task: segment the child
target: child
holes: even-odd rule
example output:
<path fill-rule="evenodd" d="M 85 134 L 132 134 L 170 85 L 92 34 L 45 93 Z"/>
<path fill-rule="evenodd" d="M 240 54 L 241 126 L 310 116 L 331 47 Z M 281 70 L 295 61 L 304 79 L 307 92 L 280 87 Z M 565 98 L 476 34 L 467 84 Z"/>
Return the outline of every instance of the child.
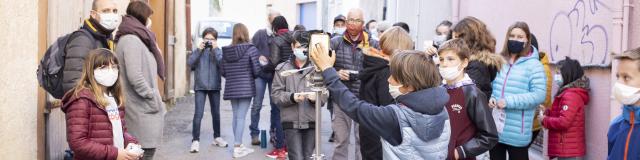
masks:
<path fill-rule="evenodd" d="M 445 86 L 450 97 L 449 101 L 445 106 L 450 118 L 452 133 L 448 148 L 448 159 L 475 159 L 475 157 L 490 150 L 498 142 L 498 134 L 491 114 L 491 110 L 488 106 L 487 98 L 481 90 L 476 87 L 474 83 L 464 71 L 464 68 L 468 65 L 469 59 L 469 50 L 462 39 L 452 39 L 439 48 L 439 54 L 440 66 L 439 70 L 441 75 L 446 82 Z"/>
<path fill-rule="evenodd" d="M 289 159 L 296 160 L 308 159 L 312 156 L 315 145 L 315 126 L 316 120 L 315 103 L 319 103 L 314 92 L 307 85 L 307 77 L 312 76 L 315 72 L 313 65 L 307 58 L 308 53 L 307 48 L 310 36 L 310 32 L 296 31 L 293 36 L 292 49 L 293 47 L 293 55 L 289 60 L 277 65 L 275 77 L 273 81 L 273 90 L 271 94 L 273 102 L 281 109 L 280 114 L 283 128 L 286 137 L 285 142 L 287 147 Z M 309 68 L 288 75 L 282 74 L 292 70 L 304 69 L 302 68 Z M 323 99 L 319 102 L 326 102 L 327 95 L 322 94 Z"/>
<path fill-rule="evenodd" d="M 584 74 L 579 61 L 567 58 L 557 63 L 558 67 L 555 74 L 554 81 L 559 87 L 552 104 L 551 108 L 545 110 L 544 106 L 540 106 L 541 110 L 545 111 L 544 114 L 538 115 L 539 120 L 544 127 L 548 129 L 548 154 L 551 159 L 556 157 L 560 160 L 567 159 L 582 159 L 586 152 L 585 139 L 585 107 L 589 100 L 589 79 Z"/>
<path fill-rule="evenodd" d="M 616 73 L 617 81 L 613 88 L 613 95 L 617 101 L 623 104 L 622 110 L 622 114 L 613 120 L 608 132 L 608 159 L 613 160 L 640 160 L 640 125 L 640 111 L 640 70 L 638 69 L 640 66 L 640 48 L 635 49 L 626 51 L 623 54 L 615 56 L 615 59 L 619 60 L 618 69 Z"/>
<path fill-rule="evenodd" d="M 139 159 L 143 153 L 129 150 L 130 146 L 125 149 L 125 145 L 130 145 L 140 150 L 137 140 L 132 136 L 128 134 L 124 121 L 124 97 L 121 86 L 119 82 L 118 61 L 113 53 L 107 49 L 97 49 L 91 51 L 84 64 L 82 75 L 76 86 L 63 97 L 63 105 L 62 110 L 66 113 L 67 141 L 71 149 L 74 153 L 74 159 L 91 160 Z"/>

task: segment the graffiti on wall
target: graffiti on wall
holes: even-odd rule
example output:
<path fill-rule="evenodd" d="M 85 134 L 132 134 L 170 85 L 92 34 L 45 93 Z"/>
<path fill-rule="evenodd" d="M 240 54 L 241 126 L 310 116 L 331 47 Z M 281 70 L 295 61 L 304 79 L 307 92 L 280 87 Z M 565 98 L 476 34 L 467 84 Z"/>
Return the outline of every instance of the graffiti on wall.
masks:
<path fill-rule="evenodd" d="M 610 19 L 606 19 L 608 23 L 599 22 L 595 20 L 602 21 L 602 17 L 611 14 L 610 9 L 606 4 L 599 0 L 577 0 L 570 10 L 564 10 L 556 13 L 552 20 L 549 32 L 549 49 L 552 63 L 562 60 L 567 56 L 578 60 L 584 66 L 608 66 L 610 63 L 610 44 L 608 36 L 610 32 L 608 29 L 612 24 Z"/>

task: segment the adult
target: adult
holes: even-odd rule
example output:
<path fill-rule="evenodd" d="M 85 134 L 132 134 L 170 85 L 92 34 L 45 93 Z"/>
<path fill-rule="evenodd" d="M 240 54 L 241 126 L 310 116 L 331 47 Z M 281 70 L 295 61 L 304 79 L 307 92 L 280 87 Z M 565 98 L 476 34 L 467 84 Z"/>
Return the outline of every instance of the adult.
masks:
<path fill-rule="evenodd" d="M 126 105 L 128 109 L 125 117 L 127 122 L 126 126 L 131 134 L 137 137 L 143 147 L 145 160 L 152 160 L 156 151 L 156 148 L 160 146 L 163 138 L 164 118 L 166 111 L 165 105 L 160 94 L 157 78 L 165 79 L 165 70 L 161 51 L 158 47 L 155 34 L 149 29 L 151 22 L 150 17 L 153 13 L 153 11 L 146 1 L 133 1 L 129 3 L 126 11 L 127 15 L 123 17 L 122 23 L 119 27 L 115 39 L 117 44 L 116 55 L 120 62 L 120 70 L 124 72 L 122 80 L 123 86 L 125 93 Z"/>

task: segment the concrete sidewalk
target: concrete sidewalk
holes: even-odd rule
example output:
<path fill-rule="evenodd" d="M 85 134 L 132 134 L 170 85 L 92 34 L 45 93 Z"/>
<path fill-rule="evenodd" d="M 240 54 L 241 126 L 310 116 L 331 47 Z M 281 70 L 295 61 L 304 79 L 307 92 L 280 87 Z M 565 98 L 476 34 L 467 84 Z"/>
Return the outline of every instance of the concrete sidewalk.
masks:
<path fill-rule="evenodd" d="M 166 114 L 165 121 L 164 140 L 162 146 L 158 148 L 155 159 L 162 160 L 219 160 L 232 159 L 232 147 L 224 148 L 218 147 L 211 145 L 213 134 L 210 110 L 208 100 L 205 109 L 205 113 L 201 124 L 200 149 L 200 153 L 189 153 L 191 141 L 192 122 L 194 111 L 194 98 L 191 96 L 182 98 L 176 102 L 176 106 Z M 250 113 L 247 113 L 243 141 L 245 145 L 256 150 L 255 152 L 247 156 L 237 159 L 244 160 L 252 160 L 271 159 L 264 155 L 274 149 L 273 145 L 268 143 L 268 148 L 262 149 L 258 146 L 251 146 L 249 133 Z M 221 101 L 221 136 L 229 142 L 233 142 L 232 123 L 232 111 L 229 101 Z M 326 159 L 330 159 L 333 152 L 334 144 L 327 142 L 331 132 L 330 114 L 323 106 L 322 127 L 322 149 Z M 268 99 L 265 99 L 261 113 L 259 128 L 264 130 L 268 130 L 270 122 L 270 108 Z M 353 142 L 350 148 L 353 153 Z M 353 159 L 353 155 L 348 159 Z"/>

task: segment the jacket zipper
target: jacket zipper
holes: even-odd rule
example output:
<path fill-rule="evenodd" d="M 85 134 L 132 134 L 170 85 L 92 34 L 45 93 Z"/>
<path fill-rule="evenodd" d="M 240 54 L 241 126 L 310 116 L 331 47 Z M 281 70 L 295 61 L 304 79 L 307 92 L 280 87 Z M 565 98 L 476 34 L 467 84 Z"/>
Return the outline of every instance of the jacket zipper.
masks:
<path fill-rule="evenodd" d="M 624 160 L 627 160 L 628 158 L 629 142 L 630 144 L 631 135 L 632 135 L 635 123 L 635 112 L 631 112 L 630 115 L 630 120 L 631 126 L 628 133 L 626 140 L 626 142 L 624 152 Z"/>
<path fill-rule="evenodd" d="M 504 98 L 504 93 L 506 85 L 510 72 L 511 68 L 512 70 L 513 64 L 510 64 L 509 67 L 508 72 L 506 74 L 503 84 L 501 92 L 501 98 Z M 522 110 L 521 119 L 521 134 L 524 134 L 524 110 Z"/>

